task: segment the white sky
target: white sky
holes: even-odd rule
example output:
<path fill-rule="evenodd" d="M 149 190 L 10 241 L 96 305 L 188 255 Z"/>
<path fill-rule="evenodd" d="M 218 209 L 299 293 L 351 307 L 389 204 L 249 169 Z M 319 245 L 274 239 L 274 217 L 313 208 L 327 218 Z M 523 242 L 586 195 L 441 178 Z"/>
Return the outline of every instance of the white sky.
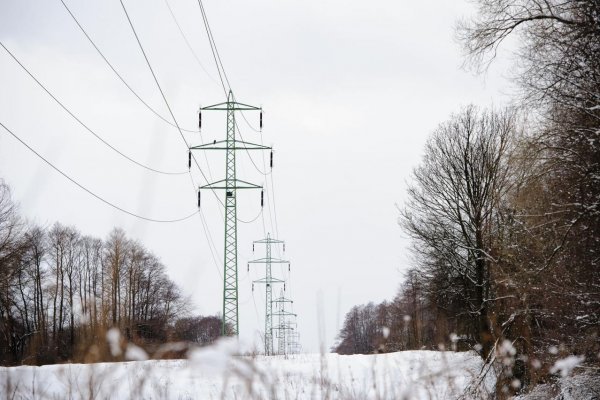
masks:
<path fill-rule="evenodd" d="M 272 196 L 274 192 L 279 238 L 287 242 L 285 257 L 292 262 L 291 274 L 277 267 L 276 277 L 289 279 L 287 296 L 293 299 L 302 344 L 307 351 L 318 351 L 320 342 L 330 348 L 347 311 L 355 304 L 392 299 L 409 264 L 408 243 L 398 226 L 396 205 L 405 199 L 405 182 L 422 157 L 423 142 L 434 128 L 466 104 L 501 105 L 511 90 L 507 78 L 507 57 L 503 56 L 483 78 L 461 70 L 461 51 L 453 38 L 455 21 L 473 11 L 466 2 L 457 0 L 396 1 L 265 1 L 205 0 L 204 5 L 229 79 L 238 100 L 265 108 L 262 142 L 275 148 L 273 181 L 257 172 L 244 153 L 238 153 L 238 179 L 267 185 L 268 199 L 263 213 L 267 232 L 275 233 Z M 187 151 L 177 131 L 153 115 L 123 86 L 78 29 L 59 1 L 5 0 L 0 1 L 0 40 L 79 118 L 112 145 L 134 159 L 160 170 L 186 171 Z M 216 266 L 210 255 L 207 239 L 198 216 L 178 224 L 160 224 L 142 221 L 109 208 L 56 173 L 4 131 L 0 129 L 0 175 L 10 186 L 24 216 L 46 227 L 56 221 L 76 226 L 83 233 L 105 238 L 113 226 L 119 226 L 161 258 L 171 276 L 193 300 L 201 315 L 221 312 L 222 284 L 223 225 L 214 196 L 204 192 L 202 208 L 218 252 Z M 97 194 L 130 211 L 153 218 L 170 219 L 190 214 L 196 208 L 196 197 L 188 175 L 160 176 L 130 163 L 96 140 L 54 103 L 0 47 L 0 120 L 50 161 Z M 186 46 L 163 0 L 126 0 L 127 9 L 181 127 L 195 128 L 198 107 L 224 101 L 196 0 L 168 0 L 209 77 Z M 168 113 L 117 0 L 98 2 L 64 0 L 109 60 L 147 102 L 167 118 Z M 264 276 L 264 269 L 254 265 L 247 274 L 245 261 L 265 256 L 259 246 L 253 255 L 251 242 L 264 236 L 261 217 L 255 223 L 238 225 L 240 309 L 240 337 L 250 340 L 264 325 L 264 288 L 259 285 L 251 292 L 251 281 Z M 203 139 L 225 139 L 225 113 L 203 112 Z M 260 192 L 242 193 L 238 199 L 238 216 L 249 221 L 259 213 Z M 208 157 L 214 181 L 224 178 L 224 151 Z M 262 138 L 237 117 L 245 140 L 260 143 Z M 186 133 L 189 143 L 200 144 L 199 134 Z M 248 120 L 257 127 L 259 114 L 247 113 Z M 255 152 L 255 162 L 263 169 L 262 154 Z M 193 168 L 194 180 L 204 183 L 197 169 Z M 205 158 L 195 153 L 208 176 Z"/>

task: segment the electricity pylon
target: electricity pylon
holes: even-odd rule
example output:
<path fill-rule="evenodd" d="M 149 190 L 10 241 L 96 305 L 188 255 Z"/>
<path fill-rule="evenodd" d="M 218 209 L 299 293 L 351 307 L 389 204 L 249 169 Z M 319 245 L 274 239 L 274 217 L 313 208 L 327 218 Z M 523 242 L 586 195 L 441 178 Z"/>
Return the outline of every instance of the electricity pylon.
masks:
<path fill-rule="evenodd" d="M 265 355 L 273 355 L 273 346 L 272 299 L 272 290 L 273 284 L 280 283 L 284 283 L 285 281 L 272 277 L 272 264 L 277 263 L 287 263 L 289 269 L 289 261 L 284 260 L 272 257 L 272 253 L 271 244 L 283 244 L 285 249 L 284 241 L 272 238 L 267 233 L 267 238 L 256 241 L 253 242 L 253 252 L 254 250 L 254 244 L 265 244 L 266 250 L 266 257 L 264 258 L 249 261 L 248 268 L 249 270 L 249 264 L 265 264 L 265 277 L 258 280 L 253 281 L 253 289 L 254 287 L 254 283 L 264 283 L 266 292 L 265 311 L 265 327 L 264 342 Z"/>
<path fill-rule="evenodd" d="M 295 331 L 291 331 L 288 336 L 287 347 L 288 354 L 296 354 L 300 353 L 301 347 L 299 340 L 300 336 L 299 332 Z"/>
<path fill-rule="evenodd" d="M 278 343 L 278 354 L 282 355 L 286 355 L 286 338 L 289 332 L 295 330 L 291 325 L 296 323 L 291 323 L 288 321 L 286 321 L 287 317 L 296 316 L 296 314 L 289 312 L 285 309 L 287 303 L 293 303 L 293 301 L 284 297 L 283 293 L 282 291 L 280 297 L 272 301 L 277 305 L 277 312 L 273 313 L 274 316 L 279 316 L 278 325 L 273 329 L 279 333 L 277 333 Z"/>
<path fill-rule="evenodd" d="M 262 145 L 236 140 L 235 135 L 236 130 L 235 111 L 252 111 L 261 110 L 261 108 L 236 102 L 230 89 L 226 102 L 204 107 L 199 110 L 214 110 L 227 112 L 227 132 L 226 140 L 216 141 L 208 144 L 190 147 L 189 165 L 191 168 L 191 150 L 226 150 L 226 175 L 225 179 L 199 187 L 198 198 L 198 206 L 200 206 L 200 191 L 204 189 L 225 189 L 225 225 L 224 258 L 223 312 L 222 329 L 222 335 L 239 335 L 238 302 L 238 280 L 237 257 L 237 223 L 236 190 L 241 189 L 262 189 L 262 186 L 236 179 L 236 150 L 267 150 L 272 148 Z M 198 119 L 201 128 L 201 112 Z M 261 114 L 261 126 L 262 124 L 262 112 Z"/>

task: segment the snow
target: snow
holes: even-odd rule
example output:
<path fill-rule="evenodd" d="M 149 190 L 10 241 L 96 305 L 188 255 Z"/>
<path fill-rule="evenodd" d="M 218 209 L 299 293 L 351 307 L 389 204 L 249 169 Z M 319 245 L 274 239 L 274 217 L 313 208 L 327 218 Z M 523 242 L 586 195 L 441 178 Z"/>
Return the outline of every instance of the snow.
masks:
<path fill-rule="evenodd" d="M 121 335 L 119 330 L 115 328 L 111 328 L 106 334 L 106 338 L 110 348 L 111 354 L 115 357 L 121 355 Z"/>
<path fill-rule="evenodd" d="M 0 391 L 16 399 L 24 398 L 167 399 L 245 399 L 249 398 L 306 399 L 321 398 L 346 399 L 457 399 L 465 389 L 474 384 L 483 364 L 481 358 L 474 352 L 409 351 L 377 355 L 300 354 L 286 357 L 280 356 L 236 356 L 234 343 L 223 341 L 215 346 L 192 351 L 187 360 L 154 360 L 113 363 L 50 365 L 38 367 L 25 366 L 0 369 Z M 488 375 L 482 382 L 484 394 L 493 392 L 494 378 Z"/>
<path fill-rule="evenodd" d="M 126 350 L 125 354 L 125 358 L 128 360 L 141 361 L 147 360 L 148 356 L 146 352 L 141 348 L 133 344 L 129 343 Z"/>
<path fill-rule="evenodd" d="M 580 365 L 586 358 L 583 356 L 578 356 L 572 355 L 563 359 L 557 360 L 549 372 L 554 373 L 560 372 L 561 377 L 565 377 L 569 375 L 573 369 Z"/>
<path fill-rule="evenodd" d="M 562 378 L 558 378 L 555 382 L 539 384 L 528 393 L 515 397 L 514 400 L 590 400 L 600 398 L 600 381 L 598 378 L 598 372 L 584 371 L 584 372 L 566 377 Z"/>
<path fill-rule="evenodd" d="M 389 336 L 390 332 L 390 328 L 386 327 L 383 327 L 382 330 L 382 335 L 386 340 Z"/>

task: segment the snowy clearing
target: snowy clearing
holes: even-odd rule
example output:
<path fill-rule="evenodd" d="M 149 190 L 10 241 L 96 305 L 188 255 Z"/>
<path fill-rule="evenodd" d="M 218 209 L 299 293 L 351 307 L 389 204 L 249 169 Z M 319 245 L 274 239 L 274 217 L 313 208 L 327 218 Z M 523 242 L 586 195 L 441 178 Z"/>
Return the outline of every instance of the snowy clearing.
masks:
<path fill-rule="evenodd" d="M 450 399 L 459 397 L 466 387 L 474 382 L 482 366 L 482 360 L 473 352 L 409 351 L 377 355 L 357 355 L 345 356 L 334 354 L 306 354 L 291 356 L 255 357 L 223 356 L 223 352 L 208 348 L 193 352 L 188 360 L 155 360 L 114 363 L 50 365 L 38 367 L 26 366 L 0 369 L 0 392 L 16 399 L 92 398 L 97 399 L 222 399 L 270 398 L 275 399 Z M 484 391 L 492 392 L 494 383 L 493 376 L 483 381 Z"/>

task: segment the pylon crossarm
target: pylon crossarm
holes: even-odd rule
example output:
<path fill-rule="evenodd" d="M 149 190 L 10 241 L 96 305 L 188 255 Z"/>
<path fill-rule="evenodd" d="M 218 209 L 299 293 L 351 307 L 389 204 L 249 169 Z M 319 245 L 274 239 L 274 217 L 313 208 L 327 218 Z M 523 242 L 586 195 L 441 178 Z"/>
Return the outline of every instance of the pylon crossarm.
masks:
<path fill-rule="evenodd" d="M 271 315 L 286 316 L 292 316 L 296 317 L 297 315 L 297 314 L 285 311 L 281 311 L 279 312 L 274 313 Z"/>
<path fill-rule="evenodd" d="M 188 149 L 193 150 L 269 150 L 273 148 L 271 147 L 244 141 L 235 140 L 233 146 L 227 147 L 227 141 L 215 141 L 215 142 L 191 147 Z"/>
<path fill-rule="evenodd" d="M 272 301 L 276 303 L 282 302 L 280 303 L 287 303 L 285 302 L 293 303 L 293 301 L 289 299 L 283 298 L 279 298 Z"/>
<path fill-rule="evenodd" d="M 260 278 L 262 279 L 254 280 L 253 283 L 265 283 L 269 284 L 274 283 L 283 283 L 286 281 L 275 278 L 269 278 L 271 279 L 265 278 Z"/>
<path fill-rule="evenodd" d="M 278 259 L 274 258 L 262 258 L 260 259 L 259 259 L 248 261 L 249 265 L 251 263 L 272 263 L 270 264 L 277 263 L 289 263 L 289 261 L 285 260 Z"/>
<path fill-rule="evenodd" d="M 204 107 L 200 107 L 200 110 L 223 110 L 228 111 L 226 110 L 243 111 L 255 111 L 253 110 L 260 111 L 262 108 L 233 101 L 229 102 L 224 102 Z"/>
<path fill-rule="evenodd" d="M 233 180 L 234 184 L 233 186 L 226 186 L 227 180 L 222 180 L 207 184 L 199 187 L 199 189 L 226 189 L 230 190 L 239 189 L 262 189 L 262 186 L 254 184 L 240 180 L 237 179 Z"/>
<path fill-rule="evenodd" d="M 271 243 L 271 244 L 276 243 L 284 243 L 284 241 L 276 239 L 272 239 L 268 238 L 270 239 L 265 239 L 254 241 L 252 242 L 257 244 L 262 243 L 266 244 Z"/>
<path fill-rule="evenodd" d="M 294 329 L 294 328 L 284 325 L 278 325 L 280 326 L 276 326 L 272 329 L 277 330 L 288 330 L 293 331 Z"/>

